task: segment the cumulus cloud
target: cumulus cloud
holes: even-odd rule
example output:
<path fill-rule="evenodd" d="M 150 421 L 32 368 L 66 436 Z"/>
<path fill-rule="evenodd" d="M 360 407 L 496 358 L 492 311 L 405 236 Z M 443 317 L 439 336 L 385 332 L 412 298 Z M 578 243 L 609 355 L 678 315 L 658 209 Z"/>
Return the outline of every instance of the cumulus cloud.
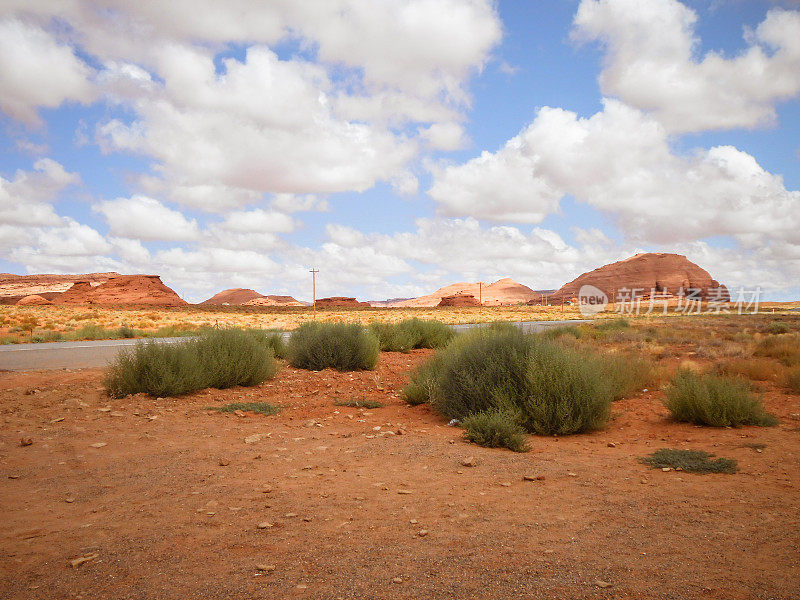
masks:
<path fill-rule="evenodd" d="M 54 108 L 66 101 L 89 102 L 94 98 L 94 90 L 89 80 L 92 74 L 91 69 L 76 56 L 72 48 L 59 42 L 43 29 L 12 18 L 0 20 L 0 110 L 14 118 L 31 125 L 42 124 L 36 112 L 39 107 Z"/>
<path fill-rule="evenodd" d="M 101 202 L 94 205 L 93 209 L 103 215 L 108 223 L 110 234 L 118 237 L 148 241 L 192 241 L 198 238 L 199 230 L 196 220 L 189 220 L 180 212 L 169 208 L 157 200 L 144 196 L 134 196 L 130 198 L 121 198 Z"/>
<path fill-rule="evenodd" d="M 773 8 L 754 31 L 746 32 L 747 48 L 737 56 L 728 58 L 713 50 L 702 57 L 696 57 L 699 41 L 695 34 L 697 13 L 676 0 L 582 0 L 574 20 L 573 38 L 584 41 L 599 40 L 606 46 L 606 54 L 599 84 L 604 94 L 617 97 L 630 105 L 650 112 L 672 132 L 684 132 L 745 127 L 749 128 L 772 123 L 776 117 L 774 104 L 798 95 L 800 86 L 800 12 Z"/>
<path fill-rule="evenodd" d="M 46 158 L 35 161 L 33 171 L 18 170 L 10 181 L 0 176 L 0 222 L 7 225 L 38 226 L 57 226 L 61 221 L 51 203 L 62 190 L 70 186 L 79 184 L 81 180 L 79 174 L 67 172 L 61 164 L 51 159 Z"/>
<path fill-rule="evenodd" d="M 697 150 L 685 156 L 672 153 L 667 130 L 656 120 L 616 100 L 606 100 L 604 110 L 586 119 L 559 108 L 541 108 L 533 122 L 496 153 L 486 153 L 464 164 L 434 171 L 436 178 L 429 192 L 447 214 L 470 214 L 497 221 L 537 222 L 555 209 L 559 198 L 568 194 L 612 216 L 630 240 L 640 243 L 667 243 L 695 240 L 718 235 L 740 236 L 741 242 L 781 238 L 800 244 L 800 218 L 792 207 L 800 201 L 800 192 L 785 189 L 782 178 L 765 171 L 752 156 L 729 145 Z"/>

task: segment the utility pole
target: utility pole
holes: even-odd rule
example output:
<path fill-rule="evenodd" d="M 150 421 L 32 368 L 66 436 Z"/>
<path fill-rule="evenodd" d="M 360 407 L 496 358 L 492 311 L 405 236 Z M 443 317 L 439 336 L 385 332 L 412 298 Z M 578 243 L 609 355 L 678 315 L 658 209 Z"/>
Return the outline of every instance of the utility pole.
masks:
<path fill-rule="evenodd" d="M 481 281 L 478 282 L 479 286 L 479 303 L 482 307 L 482 286 L 483 282 Z"/>
<path fill-rule="evenodd" d="M 313 319 L 317 318 L 316 317 L 316 292 L 315 279 L 316 275 L 320 270 L 312 268 L 309 272 L 312 274 L 312 297 L 313 297 L 312 301 Z"/>

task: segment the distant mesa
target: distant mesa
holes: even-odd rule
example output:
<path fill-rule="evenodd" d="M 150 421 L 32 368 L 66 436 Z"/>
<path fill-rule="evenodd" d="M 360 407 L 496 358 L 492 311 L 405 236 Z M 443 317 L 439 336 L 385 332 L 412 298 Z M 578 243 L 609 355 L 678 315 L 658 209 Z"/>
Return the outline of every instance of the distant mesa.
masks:
<path fill-rule="evenodd" d="M 95 286 L 88 281 L 76 281 L 71 288 L 53 300 L 57 304 L 89 304 L 122 305 L 177 306 L 188 304 L 182 299 L 170 288 L 164 285 L 158 275 L 120 275 L 110 278 L 106 282 Z"/>
<path fill-rule="evenodd" d="M 67 290 L 78 281 L 87 281 L 92 285 L 98 285 L 107 281 L 113 277 L 118 277 L 119 273 L 111 272 L 103 273 L 75 274 L 50 274 L 20 275 L 4 273 L 0 275 L 0 304 L 17 304 L 23 297 L 31 295 L 38 295 L 51 301 Z"/>
<path fill-rule="evenodd" d="M 440 307 L 464 307 L 481 306 L 480 300 L 471 294 L 456 294 L 454 295 L 442 297 L 438 305 Z"/>
<path fill-rule="evenodd" d="M 31 305 L 52 305 L 53 302 L 40 295 L 32 294 L 23 297 L 16 302 L 16 305 L 22 305 L 20 306 Z"/>
<path fill-rule="evenodd" d="M 232 288 L 220 292 L 199 304 L 204 305 L 239 305 L 262 306 L 306 306 L 291 296 L 281 295 L 264 295 L 259 293 L 254 290 L 245 288 Z"/>
<path fill-rule="evenodd" d="M 470 283 L 462 282 L 446 286 L 428 295 L 391 303 L 384 306 L 397 307 L 432 307 L 439 306 L 440 301 L 445 297 L 459 295 L 472 295 L 484 305 L 488 306 L 511 305 L 525 303 L 535 298 L 539 298 L 541 294 L 534 290 L 509 278 L 504 278 L 490 284 Z"/>
<path fill-rule="evenodd" d="M 548 302 L 576 301 L 580 288 L 584 285 L 591 285 L 603 291 L 609 299 L 617 299 L 622 293 L 629 300 L 632 296 L 632 290 L 636 290 L 636 297 L 649 299 L 653 293 L 662 298 L 676 297 L 682 290 L 684 294 L 693 292 L 700 298 L 707 300 L 730 301 L 728 289 L 712 278 L 709 273 L 682 255 L 667 253 L 641 253 L 624 260 L 606 265 L 582 275 L 563 286 L 548 297 Z M 537 299 L 530 303 L 538 303 Z"/>
<path fill-rule="evenodd" d="M 371 307 L 370 303 L 366 302 L 360 302 L 352 297 L 329 297 L 316 300 L 315 305 L 318 308 L 335 308 L 362 307 Z"/>

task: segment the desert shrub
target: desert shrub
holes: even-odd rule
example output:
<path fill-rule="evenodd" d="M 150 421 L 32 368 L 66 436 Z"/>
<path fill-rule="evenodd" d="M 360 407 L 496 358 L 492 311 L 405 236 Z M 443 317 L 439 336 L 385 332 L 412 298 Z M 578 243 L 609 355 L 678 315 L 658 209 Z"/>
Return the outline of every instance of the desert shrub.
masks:
<path fill-rule="evenodd" d="M 656 451 L 650 455 L 639 459 L 643 463 L 655 468 L 671 468 L 694 473 L 723 473 L 732 474 L 737 471 L 737 463 L 736 459 L 720 458 L 712 458 L 713 454 L 703 451 L 664 448 Z"/>
<path fill-rule="evenodd" d="M 512 326 L 493 326 L 468 332 L 437 353 L 433 360 L 416 371 L 404 391 L 408 402 L 414 405 L 428 400 L 437 411 L 449 418 L 462 420 L 474 414 L 499 412 L 517 414 L 516 422 L 526 431 L 541 434 L 566 434 L 587 431 L 602 427 L 608 419 L 611 401 L 615 395 L 613 384 L 604 374 L 604 364 L 600 356 L 586 349 L 565 346 L 536 335 L 527 335 Z"/>
<path fill-rule="evenodd" d="M 399 324 L 383 323 L 374 322 L 369 325 L 370 332 L 379 340 L 380 351 L 399 352 L 408 352 L 415 347 L 417 340 L 413 333 L 407 329 L 402 328 Z"/>
<path fill-rule="evenodd" d="M 415 338 L 414 348 L 438 348 L 446 346 L 455 336 L 455 332 L 451 327 L 446 324 L 436 320 L 426 320 L 415 318 L 402 321 L 399 326 L 402 330 L 407 332 Z"/>
<path fill-rule="evenodd" d="M 630 328 L 630 322 L 624 318 L 614 318 L 599 321 L 594 324 L 595 329 L 602 331 L 608 331 L 621 330 Z"/>
<path fill-rule="evenodd" d="M 374 335 L 359 324 L 307 322 L 300 325 L 292 334 L 288 342 L 287 357 L 289 363 L 296 367 L 316 371 L 331 367 L 340 371 L 367 370 L 373 369 L 377 363 L 379 352 L 379 341 Z"/>
<path fill-rule="evenodd" d="M 350 399 L 352 400 L 340 401 L 336 402 L 335 405 L 348 407 L 355 408 L 361 408 L 370 409 L 381 408 L 385 405 L 381 402 L 372 400 L 360 399 L 362 400 Z"/>
<path fill-rule="evenodd" d="M 104 383 L 109 396 L 116 397 L 142 392 L 155 396 L 174 396 L 209 387 L 227 388 L 236 385 L 255 385 L 275 375 L 277 366 L 271 349 L 250 333 L 237 329 L 207 331 L 195 338 L 172 344 L 159 344 L 152 340 L 139 342 L 133 348 L 122 350 L 106 372 Z"/>
<path fill-rule="evenodd" d="M 64 336 L 60 332 L 52 331 L 43 331 L 45 332 L 38 333 L 32 336 L 31 341 L 35 343 L 41 343 L 58 342 L 63 340 Z"/>
<path fill-rule="evenodd" d="M 791 329 L 788 323 L 781 321 L 773 321 L 768 324 L 767 329 L 768 334 L 781 334 L 790 333 Z"/>
<path fill-rule="evenodd" d="M 754 351 L 754 355 L 775 358 L 779 360 L 788 366 L 800 365 L 800 334 L 784 334 L 782 335 L 768 336 L 761 340 Z"/>
<path fill-rule="evenodd" d="M 117 328 L 116 337 L 121 338 L 127 339 L 136 337 L 137 333 L 135 330 L 126 325 Z"/>
<path fill-rule="evenodd" d="M 752 391 L 747 383 L 740 379 L 707 374 L 702 375 L 690 370 L 681 369 L 676 373 L 667 389 L 666 406 L 676 420 L 702 425 L 722 427 L 736 427 L 744 425 L 770 426 L 777 424 L 777 419 L 764 410 L 761 400 Z"/>
<path fill-rule="evenodd" d="M 787 388 L 792 392 L 796 394 L 800 394 L 800 367 L 795 367 L 788 370 L 785 377 L 785 383 Z"/>
<path fill-rule="evenodd" d="M 452 328 L 442 322 L 434 320 L 425 320 L 415 318 L 405 320 L 397 324 L 381 323 L 370 323 L 370 331 L 379 339 L 381 351 L 392 351 L 407 352 L 415 348 L 436 348 L 444 346 L 451 341 L 455 334 Z"/>
<path fill-rule="evenodd" d="M 462 422 L 465 432 L 465 438 L 469 441 L 484 447 L 495 448 L 504 447 L 516 452 L 525 452 L 529 450 L 525 440 L 525 430 L 518 424 L 515 413 L 504 411 L 490 411 L 472 414 L 464 418 Z"/>
<path fill-rule="evenodd" d="M 232 413 L 237 411 L 250 412 L 267 416 L 277 414 L 281 409 L 281 407 L 263 402 L 248 402 L 244 403 L 240 402 L 231 403 L 217 407 L 208 407 L 208 409 L 226 413 Z"/>
<path fill-rule="evenodd" d="M 281 359 L 286 358 L 287 350 L 287 345 L 282 334 L 278 331 L 272 330 L 248 329 L 247 332 L 256 338 L 260 343 L 265 345 L 272 349 L 274 356 Z"/>
<path fill-rule="evenodd" d="M 582 338 L 583 333 L 582 329 L 577 326 L 567 325 L 560 326 L 546 327 L 541 334 L 544 338 L 555 339 L 568 336 L 578 339 Z"/>
<path fill-rule="evenodd" d="M 656 377 L 656 371 L 651 361 L 643 356 L 627 353 L 618 353 L 614 354 L 599 355 L 599 359 L 602 363 L 604 375 L 607 379 L 613 394 L 613 400 L 619 400 L 642 390 L 650 385 Z"/>
<path fill-rule="evenodd" d="M 772 359 L 760 357 L 752 357 L 748 358 L 743 358 L 733 359 L 723 363 L 718 366 L 718 371 L 722 374 L 730 376 L 737 376 L 756 381 L 768 381 L 777 379 L 782 372 L 781 366 Z"/>
<path fill-rule="evenodd" d="M 87 324 L 69 334 L 71 338 L 77 340 L 91 340 L 112 339 L 116 337 L 115 332 L 106 330 L 102 327 L 95 324 Z"/>

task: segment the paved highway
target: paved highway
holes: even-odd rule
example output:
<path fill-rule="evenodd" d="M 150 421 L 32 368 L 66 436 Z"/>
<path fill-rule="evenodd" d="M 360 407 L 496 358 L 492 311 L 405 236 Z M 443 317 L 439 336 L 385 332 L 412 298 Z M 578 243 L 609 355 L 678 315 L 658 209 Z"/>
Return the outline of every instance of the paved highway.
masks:
<path fill-rule="evenodd" d="M 103 367 L 109 364 L 121 349 L 134 345 L 141 340 L 133 339 L 124 339 L 120 340 L 111 340 L 18 344 L 0 346 L 0 371 L 46 370 Z M 536 321 L 511 323 L 528 332 L 538 332 L 550 327 L 565 325 L 573 325 L 592 322 L 588 320 L 565 320 L 561 321 Z M 466 324 L 453 326 L 458 332 L 489 324 Z M 187 338 L 154 338 L 159 343 L 174 343 Z M 290 334 L 284 334 L 286 338 Z"/>

